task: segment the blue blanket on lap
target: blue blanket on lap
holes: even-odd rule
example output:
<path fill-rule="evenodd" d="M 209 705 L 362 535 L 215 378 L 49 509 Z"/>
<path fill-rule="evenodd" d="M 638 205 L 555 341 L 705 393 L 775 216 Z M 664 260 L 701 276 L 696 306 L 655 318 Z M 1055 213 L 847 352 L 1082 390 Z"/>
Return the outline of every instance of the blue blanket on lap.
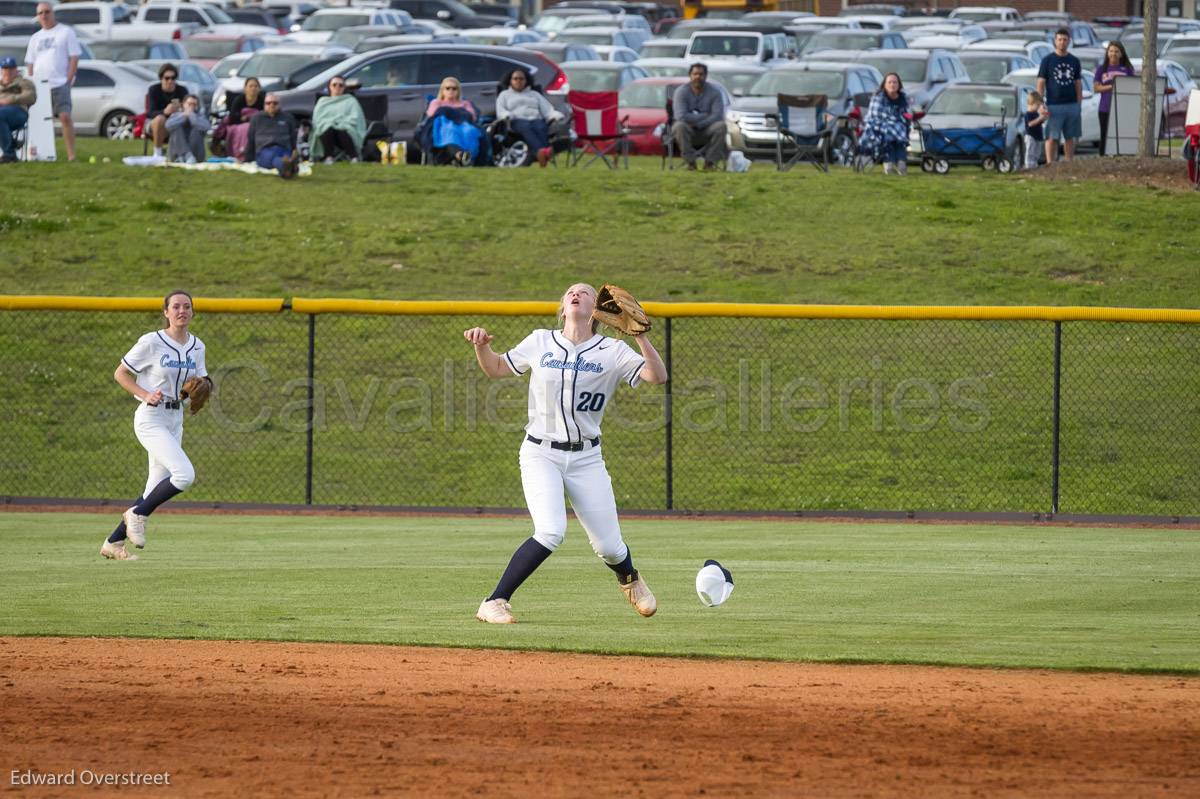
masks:
<path fill-rule="evenodd" d="M 482 136 L 480 129 L 472 122 L 468 114 L 461 109 L 445 108 L 438 110 L 432 121 L 431 144 L 436 148 L 454 145 L 470 153 L 473 159 L 477 159 L 480 154 L 480 147 Z"/>

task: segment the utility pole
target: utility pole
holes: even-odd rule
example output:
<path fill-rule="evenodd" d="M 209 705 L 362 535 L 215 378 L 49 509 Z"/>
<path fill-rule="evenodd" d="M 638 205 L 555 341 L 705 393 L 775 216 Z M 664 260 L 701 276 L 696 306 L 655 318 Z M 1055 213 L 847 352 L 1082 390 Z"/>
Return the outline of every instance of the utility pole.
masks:
<path fill-rule="evenodd" d="M 1156 129 L 1157 51 L 1159 0 L 1144 0 L 1143 16 L 1144 20 L 1143 53 L 1141 83 L 1141 106 L 1139 134 L 1138 156 L 1144 158 L 1153 157 L 1157 151 Z"/>

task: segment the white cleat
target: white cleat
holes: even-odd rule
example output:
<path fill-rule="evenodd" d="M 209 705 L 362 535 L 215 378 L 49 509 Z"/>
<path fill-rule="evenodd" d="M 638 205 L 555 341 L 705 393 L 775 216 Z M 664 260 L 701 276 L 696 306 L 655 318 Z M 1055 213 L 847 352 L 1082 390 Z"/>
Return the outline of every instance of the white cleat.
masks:
<path fill-rule="evenodd" d="M 643 579 L 635 571 L 635 578 L 628 584 L 623 583 L 619 585 L 629 601 L 641 616 L 646 617 L 652 616 L 656 613 L 657 607 L 656 598 L 650 590 Z"/>
<path fill-rule="evenodd" d="M 138 556 L 127 551 L 124 540 L 114 543 L 105 540 L 100 550 L 100 554 L 107 559 L 123 560 L 138 561 Z"/>
<path fill-rule="evenodd" d="M 145 544 L 145 525 L 147 517 L 135 513 L 135 506 L 124 512 L 123 517 L 126 527 L 126 533 L 130 541 L 139 549 L 144 548 Z"/>
<path fill-rule="evenodd" d="M 516 620 L 512 613 L 510 603 L 501 598 L 486 600 L 482 602 L 476 615 L 477 620 L 493 624 L 514 624 Z"/>

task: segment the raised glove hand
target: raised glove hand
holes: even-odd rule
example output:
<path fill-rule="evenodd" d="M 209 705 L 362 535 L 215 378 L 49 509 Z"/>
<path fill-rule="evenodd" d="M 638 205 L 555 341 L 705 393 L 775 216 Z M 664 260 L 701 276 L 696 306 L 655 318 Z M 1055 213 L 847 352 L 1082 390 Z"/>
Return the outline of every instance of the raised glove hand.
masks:
<path fill-rule="evenodd" d="M 598 322 L 629 336 L 637 336 L 650 330 L 651 323 L 644 310 L 633 296 L 626 290 L 618 286 L 606 283 L 600 289 L 592 316 Z"/>
<path fill-rule="evenodd" d="M 181 393 L 181 399 L 190 397 L 190 412 L 193 416 L 204 407 L 211 393 L 211 380 L 206 377 L 191 377 L 184 383 Z"/>

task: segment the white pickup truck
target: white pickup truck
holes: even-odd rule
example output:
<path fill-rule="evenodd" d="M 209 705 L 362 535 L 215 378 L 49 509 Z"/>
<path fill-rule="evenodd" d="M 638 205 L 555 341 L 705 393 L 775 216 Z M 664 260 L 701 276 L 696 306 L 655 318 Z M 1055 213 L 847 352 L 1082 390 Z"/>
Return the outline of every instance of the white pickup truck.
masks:
<path fill-rule="evenodd" d="M 192 24 L 145 22 L 136 22 L 133 12 L 123 4 L 107 2 L 73 2 L 56 6 L 55 15 L 57 21 L 73 27 L 81 37 L 94 40 L 165 40 L 176 39 L 200 29 L 200 25 Z"/>
<path fill-rule="evenodd" d="M 245 36 L 274 37 L 278 36 L 277 29 L 261 25 L 243 24 L 236 23 L 222 8 L 212 4 L 202 3 L 151 0 L 137 7 L 135 21 L 141 23 L 197 24 L 202 26 L 204 33 L 234 37 Z"/>

